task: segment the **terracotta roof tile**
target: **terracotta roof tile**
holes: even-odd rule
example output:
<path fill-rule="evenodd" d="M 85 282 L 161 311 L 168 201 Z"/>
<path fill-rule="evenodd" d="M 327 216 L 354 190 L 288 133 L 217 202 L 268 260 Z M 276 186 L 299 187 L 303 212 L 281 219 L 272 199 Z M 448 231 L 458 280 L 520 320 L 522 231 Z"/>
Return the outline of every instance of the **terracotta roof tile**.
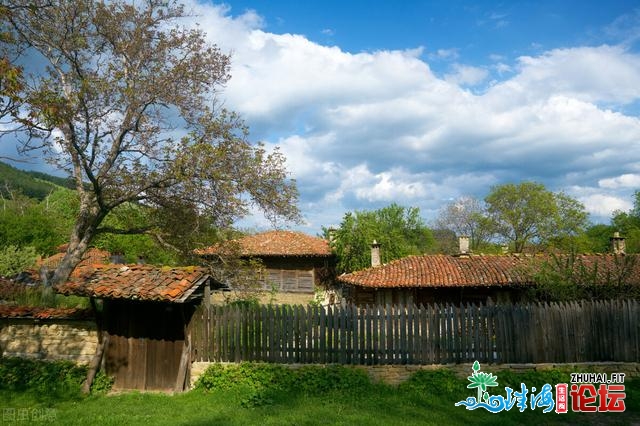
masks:
<path fill-rule="evenodd" d="M 0 318 L 25 318 L 48 319 L 90 319 L 94 317 L 91 309 L 71 308 L 56 308 L 32 307 L 5 305 L 0 305 Z"/>
<path fill-rule="evenodd" d="M 92 297 L 174 302 L 182 302 L 183 297 L 189 296 L 191 290 L 205 281 L 209 277 L 206 269 L 198 267 L 169 268 L 145 265 L 97 265 L 85 267 L 76 268 L 76 272 L 67 283 L 57 286 L 56 291 L 63 294 L 72 294 Z"/>
<path fill-rule="evenodd" d="M 104 264 L 109 263 L 111 254 L 107 251 L 95 248 L 89 248 L 84 255 L 82 260 L 78 266 L 80 267 L 95 264 Z M 60 264 L 66 253 L 64 252 L 60 252 L 37 262 L 37 266 L 40 267 L 45 266 L 50 269 L 55 269 Z M 58 248 L 64 247 L 65 251 L 67 245 L 64 245 Z"/>
<path fill-rule="evenodd" d="M 232 241 L 231 244 L 238 244 L 242 256 L 271 257 L 328 257 L 332 256 L 328 241 L 318 237 L 314 237 L 300 232 L 275 230 L 261 233 L 249 236 Z M 224 245 L 216 245 L 202 249 L 196 250 L 196 254 L 205 256 L 224 252 Z"/>
<path fill-rule="evenodd" d="M 517 286 L 533 284 L 533 271 L 539 267 L 540 263 L 551 258 L 542 256 L 488 255 L 470 256 L 424 255 L 422 256 L 413 256 L 393 261 L 385 265 L 343 275 L 337 278 L 342 283 L 366 287 L 386 288 L 403 287 L 454 287 L 477 286 Z M 603 280 L 619 267 L 619 259 L 612 255 L 582 255 L 577 257 L 576 263 L 580 262 L 588 268 L 593 268 L 597 263 L 599 273 Z M 640 284 L 640 259 L 634 263 L 630 278 Z"/>

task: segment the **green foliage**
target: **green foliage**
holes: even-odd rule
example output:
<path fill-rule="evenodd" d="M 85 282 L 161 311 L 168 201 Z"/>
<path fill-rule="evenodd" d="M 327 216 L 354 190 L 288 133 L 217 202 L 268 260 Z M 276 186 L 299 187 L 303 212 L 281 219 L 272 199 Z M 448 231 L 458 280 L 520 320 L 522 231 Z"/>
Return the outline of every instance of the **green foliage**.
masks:
<path fill-rule="evenodd" d="M 330 241 L 337 256 L 337 268 L 339 273 L 350 272 L 367 268 L 371 266 L 370 246 L 375 239 L 381 246 L 381 261 L 384 263 L 410 255 L 422 254 L 433 248 L 435 243 L 431 232 L 426 226 L 420 216 L 419 209 L 412 207 L 408 208 L 392 204 L 384 208 L 373 211 L 359 211 L 346 213 L 337 231 L 323 228 L 324 236 Z"/>
<path fill-rule="evenodd" d="M 34 265 L 37 258 L 35 250 L 33 247 L 27 247 L 21 248 L 11 245 L 10 245 L 0 249 L 0 277 L 10 277 L 26 270 Z"/>
<path fill-rule="evenodd" d="M 57 215 L 52 209 L 48 209 L 45 201 L 39 203 L 18 193 L 12 193 L 12 198 L 1 200 L 0 211 L 0 245 L 13 245 L 23 247 L 30 246 L 34 248 L 38 254 L 47 255 L 53 253 L 54 249 L 68 238 L 68 232 L 61 233 L 57 220 Z"/>
<path fill-rule="evenodd" d="M 97 372 L 91 385 L 90 391 L 92 395 L 93 394 L 100 395 L 108 393 L 111 389 L 114 382 L 114 378 L 109 376 L 102 370 Z"/>
<path fill-rule="evenodd" d="M 615 256 L 612 263 L 598 263 L 586 264 L 578 255 L 572 254 L 562 256 L 552 255 L 550 259 L 542 262 L 536 269 L 533 275 L 537 285 L 531 290 L 533 299 L 545 301 L 602 300 L 620 298 L 640 298 L 640 290 L 637 282 L 633 281 L 633 271 L 636 266 L 637 258 L 629 256 Z"/>
<path fill-rule="evenodd" d="M 69 361 L 52 361 L 33 360 L 21 358 L 0 358 L 0 391 L 23 392 L 29 392 L 46 395 L 48 399 L 79 399 L 81 395 L 81 386 L 87 376 L 87 366 L 79 365 Z M 106 394 L 111 388 L 114 380 L 99 370 L 92 384 L 91 394 Z"/>
<path fill-rule="evenodd" d="M 640 191 L 636 191 L 634 195 L 634 206 L 629 212 L 615 212 L 610 224 L 614 231 L 619 231 L 626 239 L 626 253 L 640 253 Z"/>
<path fill-rule="evenodd" d="M 3 162 L 0 162 L 0 193 L 4 198 L 9 197 L 12 191 L 18 191 L 28 197 L 41 200 L 60 187 L 69 187 L 69 183 L 68 179 L 55 177 L 44 173 L 29 171 L 23 171 L 13 167 Z"/>
<path fill-rule="evenodd" d="M 80 396 L 80 386 L 86 375 L 86 367 L 78 366 L 68 361 L 51 362 L 18 358 L 1 358 L 0 363 L 0 389 L 14 391 L 31 391 L 45 393 L 61 397 Z"/>
<path fill-rule="evenodd" d="M 162 230 L 188 236 L 181 241 L 190 242 L 192 233 L 202 224 L 226 227 L 256 207 L 272 220 L 298 220 L 297 191 L 285 168 L 285 158 L 278 149 L 270 150 L 249 140 L 248 129 L 240 117 L 215 101 L 217 92 L 230 78 L 231 58 L 209 41 L 202 30 L 181 25 L 189 13 L 181 2 L 168 1 L 131 2 L 126 0 L 67 0 L 55 2 L 39 2 L 35 8 L 23 0 L 5 0 L 4 4 L 10 12 L 6 25 L 15 42 L 5 46 L 11 55 L 24 55 L 24 75 L 29 84 L 24 87 L 23 120 L 16 132 L 24 132 L 24 150 L 39 148 L 53 166 L 72 175 L 81 203 L 69 239 L 69 255 L 63 259 L 51 280 L 54 284 L 65 281 L 80 259 L 80 254 L 89 247 L 109 214 L 128 203 L 143 204 L 157 212 L 153 225 L 162 224 Z M 178 124 L 184 131 L 178 131 L 168 123 Z M 130 229 L 119 229 L 120 233 L 130 233 Z M 163 241 L 165 234 L 155 233 Z"/>
<path fill-rule="evenodd" d="M 400 384 L 399 388 L 403 390 L 424 394 L 463 395 L 464 385 L 460 379 L 449 369 L 442 368 L 435 370 L 420 370 L 415 373 L 406 381 Z"/>
<path fill-rule="evenodd" d="M 302 393 L 308 395 L 321 395 L 334 391 L 351 391 L 364 390 L 372 385 L 364 371 L 337 365 L 330 365 L 325 367 L 307 365 L 294 370 L 277 364 L 255 363 L 241 363 L 228 365 L 214 364 L 201 376 L 195 384 L 195 388 L 209 391 L 243 389 L 249 396 L 242 401 L 243 406 L 252 407 L 270 404 L 276 397 L 278 393 L 287 392 Z"/>
<path fill-rule="evenodd" d="M 365 389 L 370 386 L 370 381 L 364 370 L 346 367 L 341 365 L 330 365 L 325 367 L 313 366 L 308 365 L 293 371 L 294 385 L 296 390 L 299 390 L 307 394 L 317 395 L 333 391 L 356 391 L 359 389 Z"/>
<path fill-rule="evenodd" d="M 583 205 L 576 200 L 563 193 L 555 193 L 547 190 L 542 184 L 531 182 L 523 182 L 519 184 L 506 184 L 493 187 L 485 199 L 488 214 L 495 232 L 505 240 L 513 244 L 515 252 L 520 253 L 528 243 L 545 244 L 563 240 L 565 244 L 586 228 L 588 216 Z"/>
<path fill-rule="evenodd" d="M 51 287 L 45 287 L 41 285 L 32 286 L 4 280 L 0 281 L 0 300 L 19 306 L 38 307 L 61 308 L 90 308 L 90 303 L 88 297 L 72 296 L 65 296 L 54 293 Z"/>

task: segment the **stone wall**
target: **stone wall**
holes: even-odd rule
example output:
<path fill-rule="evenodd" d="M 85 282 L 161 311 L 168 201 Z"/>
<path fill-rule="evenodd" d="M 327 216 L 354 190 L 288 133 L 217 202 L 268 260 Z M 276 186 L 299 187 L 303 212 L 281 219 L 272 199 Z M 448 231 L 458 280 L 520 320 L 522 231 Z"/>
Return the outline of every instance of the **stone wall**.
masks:
<path fill-rule="evenodd" d="M 504 370 L 523 371 L 537 371 L 553 369 L 563 369 L 580 372 L 592 371 L 597 372 L 614 373 L 623 372 L 629 377 L 640 377 L 640 363 L 631 363 L 611 362 L 609 363 L 587 363 L 551 364 L 481 364 L 482 371 L 497 373 Z M 462 379 L 466 378 L 473 372 L 471 364 L 451 364 L 439 365 L 391 365 L 357 366 L 351 367 L 364 370 L 373 382 L 382 382 L 392 385 L 397 385 L 405 381 L 418 371 L 423 370 L 429 370 L 448 369 L 454 371 L 456 375 Z M 197 380 L 213 362 L 193 362 L 191 370 L 191 385 L 193 386 Z M 286 367 L 293 368 L 300 368 L 300 364 L 282 364 Z"/>
<path fill-rule="evenodd" d="M 69 360 L 81 364 L 88 364 L 95 353 L 98 342 L 97 332 L 95 322 L 84 320 L 50 319 L 4 318 L 0 320 L 0 352 L 3 357 L 20 357 L 51 360 Z"/>

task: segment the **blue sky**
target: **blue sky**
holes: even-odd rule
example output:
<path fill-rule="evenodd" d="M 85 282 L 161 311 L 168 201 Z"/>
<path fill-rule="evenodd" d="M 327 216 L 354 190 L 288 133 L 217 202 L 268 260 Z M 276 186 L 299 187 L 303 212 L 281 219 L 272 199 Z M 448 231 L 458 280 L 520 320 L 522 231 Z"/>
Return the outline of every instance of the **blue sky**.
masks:
<path fill-rule="evenodd" d="M 399 1 L 230 1 L 224 3 L 187 1 L 195 16 L 186 24 L 200 26 L 214 43 L 232 55 L 232 78 L 222 93 L 226 105 L 243 115 L 254 139 L 264 141 L 270 150 L 278 146 L 287 157 L 287 165 L 300 190 L 300 205 L 305 222 L 295 228 L 314 234 L 323 226 L 337 225 L 347 211 L 379 208 L 392 202 L 419 207 L 426 221 L 433 221 L 441 207 L 462 196 L 484 197 L 493 185 L 534 179 L 552 190 L 565 192 L 583 202 L 594 221 L 607 221 L 613 210 L 631 208 L 633 191 L 640 187 L 640 5 L 637 1 L 423 2 Z M 241 222 L 243 227 L 265 228 L 268 224 L 257 215 Z"/>

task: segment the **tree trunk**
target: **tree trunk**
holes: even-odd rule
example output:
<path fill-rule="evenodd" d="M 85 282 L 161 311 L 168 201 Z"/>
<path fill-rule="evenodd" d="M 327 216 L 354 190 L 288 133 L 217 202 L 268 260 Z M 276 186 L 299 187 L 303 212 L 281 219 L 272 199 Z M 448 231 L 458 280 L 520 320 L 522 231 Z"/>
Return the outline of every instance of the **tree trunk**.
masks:
<path fill-rule="evenodd" d="M 97 228 L 106 215 L 96 209 L 87 208 L 81 205 L 81 213 L 71 235 L 68 248 L 64 257 L 56 269 L 51 280 L 53 286 L 66 282 L 74 269 L 81 261 L 96 233 Z M 86 210 L 93 210 L 88 212 Z"/>

